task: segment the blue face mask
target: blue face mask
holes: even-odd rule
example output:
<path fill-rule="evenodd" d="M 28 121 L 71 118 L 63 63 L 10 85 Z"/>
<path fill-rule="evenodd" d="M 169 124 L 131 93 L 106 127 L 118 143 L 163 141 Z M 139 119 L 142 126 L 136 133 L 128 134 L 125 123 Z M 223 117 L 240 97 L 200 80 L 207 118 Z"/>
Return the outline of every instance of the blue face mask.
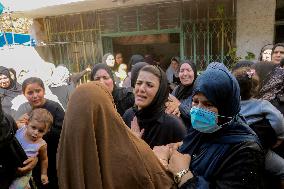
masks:
<path fill-rule="evenodd" d="M 191 119 L 191 123 L 193 128 L 200 132 L 205 133 L 212 133 L 222 128 L 221 126 L 217 125 L 217 114 L 213 112 L 202 108 L 192 107 L 190 111 Z"/>

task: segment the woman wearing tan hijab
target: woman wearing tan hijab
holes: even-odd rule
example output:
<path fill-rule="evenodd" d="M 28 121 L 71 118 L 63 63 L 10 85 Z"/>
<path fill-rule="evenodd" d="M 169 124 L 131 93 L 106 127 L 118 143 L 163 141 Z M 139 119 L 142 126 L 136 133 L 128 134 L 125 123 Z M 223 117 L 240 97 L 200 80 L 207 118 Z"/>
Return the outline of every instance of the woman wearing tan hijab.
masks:
<path fill-rule="evenodd" d="M 96 82 L 92 82 L 78 87 L 73 94 L 70 99 L 66 113 L 57 154 L 59 185 L 61 189 L 110 189 L 114 188 L 133 189 L 145 188 L 150 189 L 166 189 L 173 187 L 173 181 L 171 177 L 146 143 L 132 134 L 130 130 L 124 123 L 120 115 L 116 112 L 114 103 L 111 95 L 104 86 Z"/>

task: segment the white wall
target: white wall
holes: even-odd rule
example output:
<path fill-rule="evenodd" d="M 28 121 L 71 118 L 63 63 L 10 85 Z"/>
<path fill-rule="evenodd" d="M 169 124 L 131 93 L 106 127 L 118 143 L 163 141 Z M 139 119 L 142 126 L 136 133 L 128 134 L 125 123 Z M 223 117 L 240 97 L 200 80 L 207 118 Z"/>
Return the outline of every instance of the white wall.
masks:
<path fill-rule="evenodd" d="M 236 36 L 237 48 L 237 55 L 243 58 L 247 55 L 247 51 L 251 52 L 255 54 L 257 59 L 260 51 L 263 46 L 270 43 L 273 43 L 274 35 L 275 12 L 276 8 L 276 0 L 237 0 L 237 32 Z"/>

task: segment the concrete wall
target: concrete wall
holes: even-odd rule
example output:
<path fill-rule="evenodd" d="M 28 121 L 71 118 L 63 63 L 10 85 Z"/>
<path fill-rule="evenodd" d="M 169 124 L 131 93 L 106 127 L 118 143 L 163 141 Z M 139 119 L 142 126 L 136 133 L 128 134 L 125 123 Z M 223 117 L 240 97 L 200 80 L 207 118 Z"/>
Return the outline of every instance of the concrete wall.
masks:
<path fill-rule="evenodd" d="M 255 54 L 257 59 L 261 48 L 266 44 L 273 43 L 274 35 L 275 12 L 276 8 L 276 0 L 237 0 L 237 17 L 236 15 L 237 23 L 236 41 L 237 45 L 237 55 L 243 58 L 247 55 L 247 51 Z"/>

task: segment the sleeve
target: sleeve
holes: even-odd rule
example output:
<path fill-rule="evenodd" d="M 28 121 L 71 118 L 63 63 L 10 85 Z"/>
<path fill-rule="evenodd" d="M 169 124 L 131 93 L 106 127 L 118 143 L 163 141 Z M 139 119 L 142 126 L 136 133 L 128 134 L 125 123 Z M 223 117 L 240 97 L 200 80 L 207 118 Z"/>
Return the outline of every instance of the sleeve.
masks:
<path fill-rule="evenodd" d="M 79 81 L 88 71 L 87 70 L 83 70 L 82 72 L 72 74 L 70 77 L 71 81 L 76 85 Z"/>
<path fill-rule="evenodd" d="M 245 148 L 236 152 L 232 152 L 229 158 L 224 161 L 224 162 L 216 172 L 217 174 L 212 177 L 211 182 L 204 179 L 206 178 L 200 176 L 194 177 L 188 181 L 179 188 L 184 189 L 228 189 L 252 189 L 250 188 L 258 189 L 263 187 L 263 182 L 262 184 L 263 179 L 264 161 L 264 155 L 262 151 L 257 149 L 253 150 L 250 148 Z"/>
<path fill-rule="evenodd" d="M 190 119 L 190 115 L 191 103 L 191 97 L 188 98 L 181 103 L 179 107 L 180 112 L 183 117 L 187 119 Z"/>
<path fill-rule="evenodd" d="M 186 134 L 187 133 L 186 128 L 182 120 L 179 118 L 175 116 L 170 116 L 174 119 L 168 120 L 166 120 L 166 123 L 167 125 L 172 127 L 173 129 L 174 137 L 174 141 L 181 141 L 185 138 Z"/>
<path fill-rule="evenodd" d="M 262 102 L 261 111 L 265 116 L 266 118 L 269 122 L 271 126 L 274 130 L 276 134 L 279 139 L 284 139 L 284 119 L 282 113 L 268 101 L 264 100 Z"/>
<path fill-rule="evenodd" d="M 130 109 L 126 110 L 122 117 L 126 125 L 130 128 L 131 126 L 131 121 L 133 120 L 134 116 L 135 116 L 133 111 L 132 108 L 128 108 Z"/>

